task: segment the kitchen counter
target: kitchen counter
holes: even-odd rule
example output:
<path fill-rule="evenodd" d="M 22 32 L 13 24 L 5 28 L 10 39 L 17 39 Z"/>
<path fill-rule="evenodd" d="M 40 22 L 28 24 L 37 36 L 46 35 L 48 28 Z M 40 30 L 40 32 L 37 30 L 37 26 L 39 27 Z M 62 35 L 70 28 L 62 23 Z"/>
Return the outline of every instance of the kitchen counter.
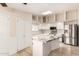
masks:
<path fill-rule="evenodd" d="M 62 36 L 58 35 L 53 36 L 55 35 L 44 34 L 41 34 L 39 35 L 35 35 L 33 38 L 33 55 L 36 56 L 44 56 L 48 55 L 51 51 L 56 49 L 59 48 L 59 38 Z"/>
<path fill-rule="evenodd" d="M 57 39 L 62 37 L 62 36 L 58 34 L 54 35 L 50 34 L 38 34 L 40 35 L 36 35 L 32 37 L 34 41 L 35 40 L 43 41 L 45 43 L 49 41 Z"/>

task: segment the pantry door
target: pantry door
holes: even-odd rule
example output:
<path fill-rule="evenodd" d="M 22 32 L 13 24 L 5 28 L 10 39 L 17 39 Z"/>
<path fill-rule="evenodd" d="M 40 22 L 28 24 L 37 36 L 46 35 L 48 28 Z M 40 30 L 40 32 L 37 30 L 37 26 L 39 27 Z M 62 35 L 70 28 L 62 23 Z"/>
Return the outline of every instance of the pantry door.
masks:
<path fill-rule="evenodd" d="M 20 17 L 18 20 L 17 18 L 16 28 L 16 32 L 17 44 L 17 50 L 19 51 L 25 48 L 25 44 L 23 43 L 25 43 L 24 38 L 24 22 Z"/>
<path fill-rule="evenodd" d="M 32 26 L 31 21 L 24 20 L 26 21 L 24 21 L 25 23 L 25 47 L 27 48 L 28 47 L 32 47 Z"/>

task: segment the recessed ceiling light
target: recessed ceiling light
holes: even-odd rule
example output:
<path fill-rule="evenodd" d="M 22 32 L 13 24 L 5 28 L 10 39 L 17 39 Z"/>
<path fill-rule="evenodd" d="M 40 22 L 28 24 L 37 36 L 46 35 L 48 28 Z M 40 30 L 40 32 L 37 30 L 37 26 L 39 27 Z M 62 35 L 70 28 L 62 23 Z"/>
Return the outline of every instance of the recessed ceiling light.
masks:
<path fill-rule="evenodd" d="M 52 14 L 52 11 L 46 11 L 41 14 L 44 15 Z"/>

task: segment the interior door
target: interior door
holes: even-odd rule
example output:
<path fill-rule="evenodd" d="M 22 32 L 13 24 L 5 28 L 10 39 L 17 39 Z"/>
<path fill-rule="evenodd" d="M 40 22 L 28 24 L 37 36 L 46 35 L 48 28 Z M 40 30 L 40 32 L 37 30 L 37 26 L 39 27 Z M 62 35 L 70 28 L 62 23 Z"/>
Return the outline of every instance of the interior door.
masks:
<path fill-rule="evenodd" d="M 9 42 L 9 35 L 10 23 L 9 16 L 8 16 L 4 14 L 0 14 L 0 55 L 8 55 L 8 50 L 9 46 L 8 42 L 9 44 L 8 40 Z"/>
<path fill-rule="evenodd" d="M 31 21 L 24 20 L 26 21 L 24 21 L 25 23 L 25 31 L 24 29 L 25 33 L 25 47 L 27 48 L 28 47 L 32 47 L 32 26 Z"/>
<path fill-rule="evenodd" d="M 17 20 L 16 32 L 17 42 L 17 47 L 18 51 L 19 51 L 25 48 L 25 44 L 23 43 L 25 43 L 24 38 L 24 22 L 21 18 Z"/>

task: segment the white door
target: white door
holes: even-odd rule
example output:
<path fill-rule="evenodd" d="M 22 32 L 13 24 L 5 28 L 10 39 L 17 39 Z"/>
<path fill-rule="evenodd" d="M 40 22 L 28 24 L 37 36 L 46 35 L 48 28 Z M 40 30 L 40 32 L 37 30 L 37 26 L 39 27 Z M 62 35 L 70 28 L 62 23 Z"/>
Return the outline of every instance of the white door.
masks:
<path fill-rule="evenodd" d="M 25 23 L 25 48 L 30 47 L 32 47 L 32 26 L 31 21 L 24 20 L 26 21 L 24 21 Z"/>
<path fill-rule="evenodd" d="M 8 55 L 9 41 L 8 43 L 9 39 L 9 35 L 10 23 L 9 16 L 8 16 L 4 14 L 0 14 L 0 55 Z"/>
<path fill-rule="evenodd" d="M 16 28 L 16 32 L 17 42 L 17 47 L 18 51 L 19 51 L 25 48 L 25 46 L 24 42 L 25 44 L 24 39 L 24 22 L 21 18 L 19 19 L 18 19 L 16 24 L 17 24 Z"/>

